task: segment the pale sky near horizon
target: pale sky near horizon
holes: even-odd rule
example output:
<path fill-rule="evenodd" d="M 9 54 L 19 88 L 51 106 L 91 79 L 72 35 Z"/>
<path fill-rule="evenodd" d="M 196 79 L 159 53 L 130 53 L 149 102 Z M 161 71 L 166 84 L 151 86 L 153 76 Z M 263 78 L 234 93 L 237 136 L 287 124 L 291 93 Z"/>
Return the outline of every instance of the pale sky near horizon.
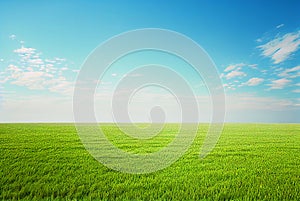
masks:
<path fill-rule="evenodd" d="M 138 1 L 134 0 L 116 1 L 70 1 L 66 0 L 42 1 L 5 0 L 0 2 L 0 122 L 68 122 L 73 121 L 72 103 L 73 91 L 77 76 L 85 59 L 97 46 L 113 36 L 130 30 L 146 28 L 158 28 L 172 30 L 183 34 L 192 39 L 205 49 L 215 63 L 223 83 L 226 95 L 226 122 L 275 122 L 300 123 L 300 1 L 285 1 L 205 1 L 178 1 Z M 129 106 L 133 112 L 133 121 L 147 121 L 149 111 L 145 109 L 156 104 L 165 105 L 166 111 L 171 113 L 169 121 L 177 121 L 176 117 L 172 119 L 173 114 L 180 114 L 176 102 L 167 91 L 148 88 L 133 97 L 134 104 Z M 181 73 L 194 84 L 195 90 L 199 85 L 202 91 L 197 94 L 200 106 L 201 121 L 209 122 L 210 116 L 208 94 L 201 80 L 194 81 L 193 75 L 186 65 Z M 109 96 L 113 89 L 114 84 L 125 75 L 128 69 L 125 67 L 112 69 L 106 74 L 99 91 Z M 100 121 L 112 121 L 112 117 L 108 102 L 101 100 L 96 106 Z M 140 58 L 149 58 L 156 59 L 161 57 L 155 53 L 148 54 L 143 55 L 136 55 Z M 173 59 L 170 65 L 185 66 Z"/>

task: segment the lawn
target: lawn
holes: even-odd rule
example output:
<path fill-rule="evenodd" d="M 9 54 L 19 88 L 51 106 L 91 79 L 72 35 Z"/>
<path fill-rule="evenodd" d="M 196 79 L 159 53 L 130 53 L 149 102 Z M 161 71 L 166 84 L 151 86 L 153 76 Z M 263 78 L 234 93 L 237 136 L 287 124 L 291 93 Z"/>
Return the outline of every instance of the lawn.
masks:
<path fill-rule="evenodd" d="M 146 174 L 126 174 L 109 169 L 97 161 L 86 151 L 77 134 L 74 124 L 0 124 L 0 200 L 125 200 L 263 200 L 300 200 L 300 124 L 226 124 L 217 146 L 205 159 L 199 159 L 199 152 L 208 128 L 207 124 L 201 124 L 198 134 L 193 144 L 184 156 L 167 168 L 154 173 Z M 172 140 L 179 125 L 170 124 L 157 136 L 149 140 L 138 140 L 129 138 L 120 132 L 118 128 L 111 124 L 105 124 L 104 129 L 107 133 L 109 139 L 117 146 L 129 152 L 138 153 L 146 153 L 158 150 Z"/>

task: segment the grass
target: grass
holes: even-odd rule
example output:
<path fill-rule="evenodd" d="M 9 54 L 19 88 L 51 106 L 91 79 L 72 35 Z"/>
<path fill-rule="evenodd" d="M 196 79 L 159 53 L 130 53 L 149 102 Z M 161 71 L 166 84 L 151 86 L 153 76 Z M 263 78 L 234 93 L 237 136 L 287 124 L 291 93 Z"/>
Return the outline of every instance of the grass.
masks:
<path fill-rule="evenodd" d="M 201 125 L 197 136 L 193 144 L 183 157 L 166 169 L 151 174 L 137 175 L 127 174 L 108 169 L 93 158 L 85 149 L 80 141 L 73 124 L 0 124 L 0 200 L 138 200 L 274 200 L 300 200 L 300 124 L 226 124 L 222 135 L 215 149 L 203 160 L 199 160 L 199 151 L 208 127 L 207 125 Z M 174 124 L 168 124 L 161 134 L 150 140 L 134 140 L 121 134 L 119 129 L 107 123 L 103 128 L 110 133 L 108 137 L 117 146 L 127 151 L 135 153 L 144 153 L 158 150 L 168 142 L 172 140 L 178 126 Z"/>

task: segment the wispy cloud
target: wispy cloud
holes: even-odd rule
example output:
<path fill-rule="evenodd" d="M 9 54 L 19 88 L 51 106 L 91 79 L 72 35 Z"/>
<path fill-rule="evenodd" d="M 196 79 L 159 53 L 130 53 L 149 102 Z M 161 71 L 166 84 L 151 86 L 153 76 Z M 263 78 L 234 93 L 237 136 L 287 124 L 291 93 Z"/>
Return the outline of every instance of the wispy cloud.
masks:
<path fill-rule="evenodd" d="M 222 85 L 224 86 L 223 87 L 228 90 L 236 90 L 236 85 L 232 83 L 226 83 Z"/>
<path fill-rule="evenodd" d="M 284 24 L 280 24 L 275 27 L 278 29 L 284 26 Z"/>
<path fill-rule="evenodd" d="M 246 65 L 243 63 L 239 63 L 237 64 L 232 64 L 226 67 L 224 71 L 225 72 L 231 71 L 239 67 L 242 67 Z"/>
<path fill-rule="evenodd" d="M 72 71 L 72 72 L 77 73 L 79 73 L 81 71 L 77 69 L 73 70 Z"/>
<path fill-rule="evenodd" d="M 256 38 L 256 42 L 261 43 L 263 41 L 262 38 L 258 38 L 257 40 Z"/>
<path fill-rule="evenodd" d="M 262 51 L 262 55 L 266 57 L 268 57 L 272 59 L 274 64 L 277 64 L 282 62 L 289 58 L 292 54 L 293 53 L 297 51 L 300 45 L 300 31 L 296 31 L 298 32 L 288 33 L 281 37 L 278 37 L 274 39 L 263 45 L 258 46 Z"/>
<path fill-rule="evenodd" d="M 264 81 L 264 79 L 255 77 L 250 79 L 243 85 L 252 86 L 256 86 L 260 84 Z"/>
<path fill-rule="evenodd" d="M 289 78 L 293 78 L 300 77 L 300 66 L 296 66 L 296 67 L 286 69 L 282 72 L 279 74 L 279 76 Z"/>
<path fill-rule="evenodd" d="M 257 69 L 258 68 L 258 64 L 251 64 L 248 66 L 252 69 Z"/>
<path fill-rule="evenodd" d="M 16 35 L 13 34 L 9 36 L 9 39 L 14 40 L 16 39 Z"/>
<path fill-rule="evenodd" d="M 223 78 L 229 79 L 236 78 L 246 77 L 247 75 L 248 74 L 241 69 L 246 69 L 247 73 L 250 70 L 258 70 L 258 64 L 252 64 L 242 63 L 238 63 L 236 64 L 231 64 L 227 66 L 224 70 L 224 74 L 223 72 L 220 77 Z"/>
<path fill-rule="evenodd" d="M 275 89 L 282 89 L 288 85 L 288 84 L 292 81 L 285 78 L 281 78 L 283 79 L 273 80 L 271 84 L 266 84 L 271 87 L 269 88 L 270 90 Z"/>
<path fill-rule="evenodd" d="M 243 77 L 247 75 L 247 74 L 239 70 L 235 70 L 230 72 L 224 76 L 226 79 L 231 79 L 235 77 Z"/>
<path fill-rule="evenodd" d="M 296 89 L 291 92 L 297 93 L 300 93 L 300 89 Z"/>

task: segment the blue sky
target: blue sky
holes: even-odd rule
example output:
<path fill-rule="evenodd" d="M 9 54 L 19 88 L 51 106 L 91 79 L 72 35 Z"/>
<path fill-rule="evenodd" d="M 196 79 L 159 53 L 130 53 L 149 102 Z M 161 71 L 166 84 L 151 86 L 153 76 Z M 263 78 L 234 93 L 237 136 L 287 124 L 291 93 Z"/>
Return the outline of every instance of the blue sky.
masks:
<path fill-rule="evenodd" d="M 148 28 L 156 28 L 169 29 L 183 34 L 194 40 L 204 48 L 216 64 L 223 82 L 227 99 L 226 108 L 227 112 L 226 121 L 233 122 L 300 122 L 300 11 L 300 1 L 157 1 L 63 1 L 7 1 L 0 1 L 0 121 L 6 122 L 15 121 L 73 121 L 72 102 L 73 87 L 82 64 L 91 51 L 106 40 L 117 34 L 135 29 Z M 101 86 L 109 92 L 113 84 L 126 70 L 120 68 L 106 76 L 106 85 Z M 108 109 L 100 119 L 104 121 L 110 121 L 111 117 Z M 140 97 L 149 96 L 149 91 L 145 91 Z M 137 113 L 135 119 L 139 119 L 140 109 L 136 108 Z M 202 121 L 208 121 L 208 117 L 203 117 Z M 193 77 L 186 69 L 186 75 Z M 210 116 L 203 106 L 204 113 Z"/>

